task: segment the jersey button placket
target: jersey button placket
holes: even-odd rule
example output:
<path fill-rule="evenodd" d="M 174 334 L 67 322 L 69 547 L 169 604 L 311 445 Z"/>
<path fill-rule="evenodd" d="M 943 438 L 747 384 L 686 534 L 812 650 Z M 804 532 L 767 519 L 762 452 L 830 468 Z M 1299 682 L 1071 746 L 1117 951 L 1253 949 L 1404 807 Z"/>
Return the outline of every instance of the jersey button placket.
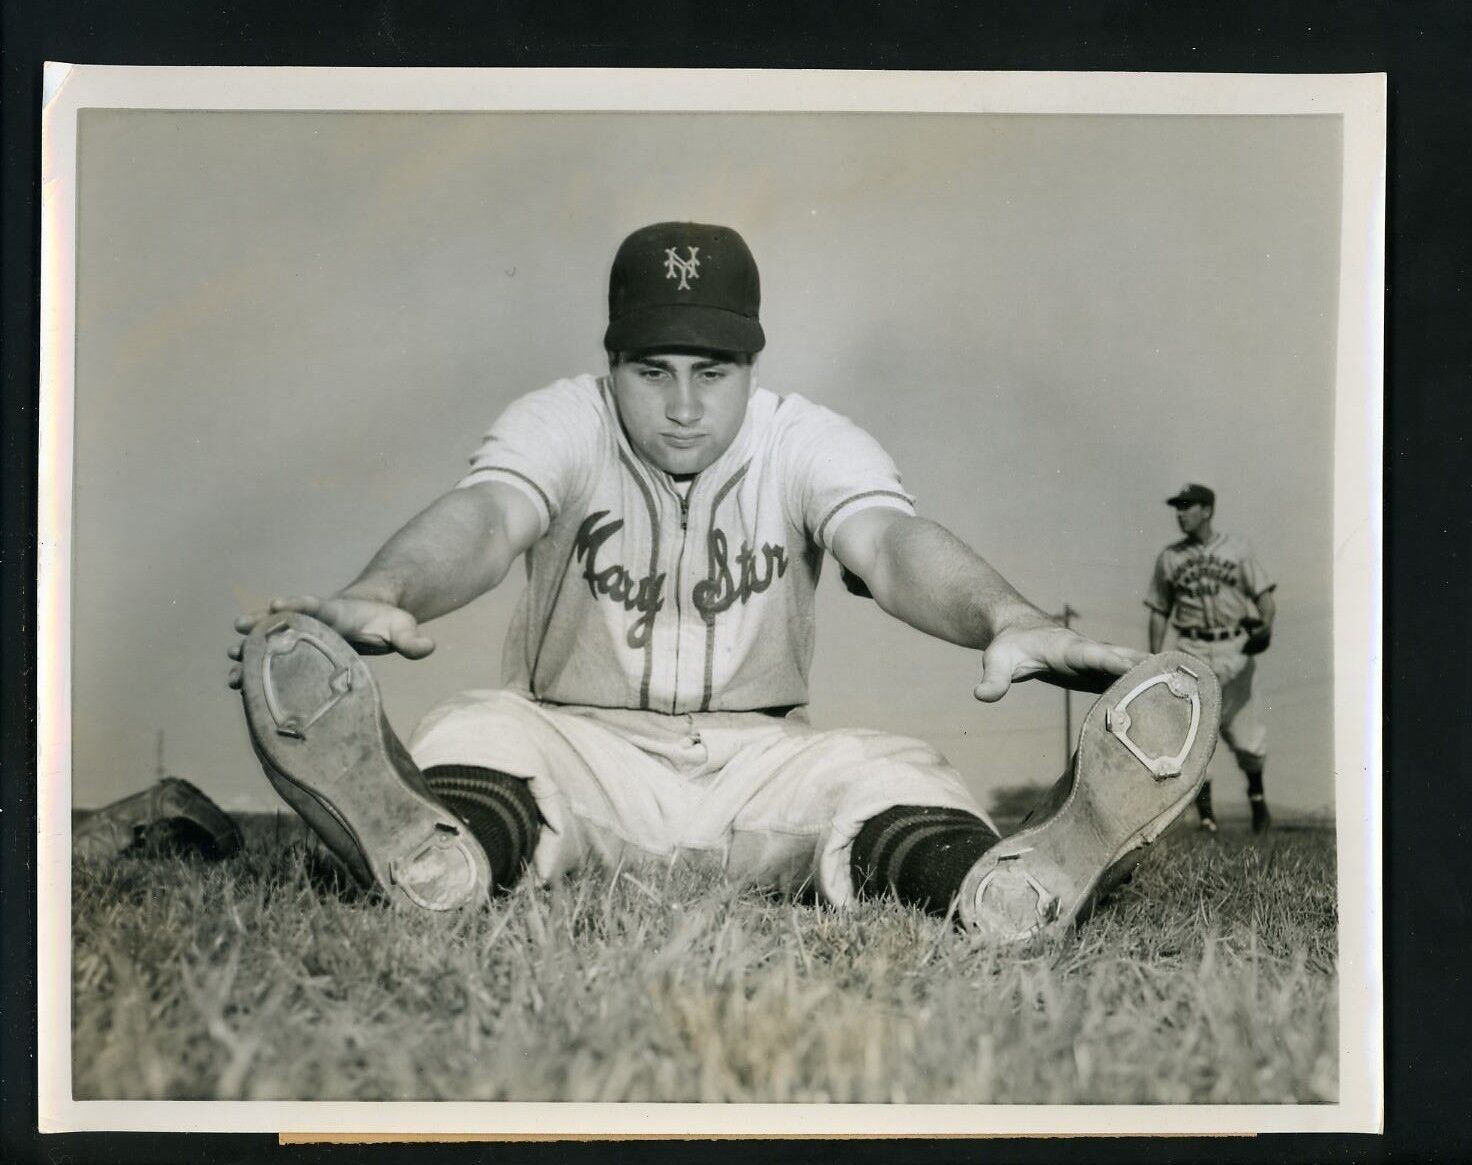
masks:
<path fill-rule="evenodd" d="M 689 618 L 685 593 L 688 574 L 685 561 L 691 523 L 692 503 L 698 479 L 691 482 L 683 497 L 671 484 L 668 488 L 676 503 L 678 520 L 672 524 L 674 560 L 673 585 L 674 610 L 675 614 L 671 712 L 678 713 L 690 701 L 681 673 L 690 656 L 686 641 Z"/>

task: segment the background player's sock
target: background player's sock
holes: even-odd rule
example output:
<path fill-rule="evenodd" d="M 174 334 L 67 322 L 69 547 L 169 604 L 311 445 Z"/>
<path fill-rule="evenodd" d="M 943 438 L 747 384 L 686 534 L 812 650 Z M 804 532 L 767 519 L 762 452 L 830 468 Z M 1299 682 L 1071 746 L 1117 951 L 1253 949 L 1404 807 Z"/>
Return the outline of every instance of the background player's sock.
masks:
<path fill-rule="evenodd" d="M 1249 769 L 1244 766 L 1247 782 L 1252 828 L 1255 833 L 1260 833 L 1268 829 L 1271 823 L 1271 817 L 1265 799 L 1264 783 L 1262 761 L 1254 759 L 1253 768 Z"/>
<path fill-rule="evenodd" d="M 423 777 L 442 802 L 464 822 L 485 851 L 491 866 L 493 891 L 506 890 L 516 882 L 533 854 L 543 820 L 531 794 L 526 780 L 494 770 L 470 766 L 443 765 L 424 769 Z"/>
<path fill-rule="evenodd" d="M 1206 781 L 1202 786 L 1196 798 L 1195 803 L 1199 815 L 1202 828 L 1215 833 L 1216 825 L 1212 804 L 1211 785 L 1210 781 Z"/>
<path fill-rule="evenodd" d="M 851 849 L 851 874 L 858 894 L 875 897 L 890 891 L 902 901 L 937 914 L 947 912 L 966 875 L 978 859 L 1000 839 L 978 816 L 963 810 L 928 806 L 899 806 L 884 811 L 864 823 Z"/>

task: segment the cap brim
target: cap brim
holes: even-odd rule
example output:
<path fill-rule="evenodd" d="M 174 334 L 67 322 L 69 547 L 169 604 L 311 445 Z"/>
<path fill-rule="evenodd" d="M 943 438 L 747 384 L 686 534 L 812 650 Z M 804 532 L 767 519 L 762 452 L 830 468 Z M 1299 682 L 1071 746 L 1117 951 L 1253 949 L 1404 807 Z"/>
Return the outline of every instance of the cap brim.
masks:
<path fill-rule="evenodd" d="M 611 352 L 650 351 L 662 348 L 692 348 L 735 353 L 758 353 L 766 345 L 763 329 L 756 319 L 720 308 L 682 304 L 644 308 L 626 313 L 610 323 L 605 334 L 604 347 Z"/>

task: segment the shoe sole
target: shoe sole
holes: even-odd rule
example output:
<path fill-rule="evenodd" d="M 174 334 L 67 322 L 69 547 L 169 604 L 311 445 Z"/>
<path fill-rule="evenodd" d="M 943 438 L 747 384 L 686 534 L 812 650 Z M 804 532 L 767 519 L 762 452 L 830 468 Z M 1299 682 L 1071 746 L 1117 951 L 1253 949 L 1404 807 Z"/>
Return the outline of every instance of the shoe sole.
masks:
<path fill-rule="evenodd" d="M 1196 658 L 1177 651 L 1154 655 L 1115 682 L 1093 706 L 1082 725 L 1073 785 L 1065 801 L 1048 818 L 1001 841 L 977 862 L 964 880 L 958 902 L 961 920 L 981 939 L 1001 943 L 1022 942 L 1071 927 L 1114 882 L 1144 856 L 1137 852 L 1154 842 L 1195 800 L 1216 744 L 1221 694 L 1215 675 Z"/>
<path fill-rule="evenodd" d="M 349 644 L 323 623 L 301 613 L 283 612 L 259 623 L 243 643 L 241 692 L 252 745 L 274 789 L 320 836 L 360 884 L 379 886 L 394 898 L 430 912 L 452 910 L 486 898 L 492 878 L 485 853 L 463 823 L 434 798 L 384 717 L 376 684 L 367 666 Z"/>

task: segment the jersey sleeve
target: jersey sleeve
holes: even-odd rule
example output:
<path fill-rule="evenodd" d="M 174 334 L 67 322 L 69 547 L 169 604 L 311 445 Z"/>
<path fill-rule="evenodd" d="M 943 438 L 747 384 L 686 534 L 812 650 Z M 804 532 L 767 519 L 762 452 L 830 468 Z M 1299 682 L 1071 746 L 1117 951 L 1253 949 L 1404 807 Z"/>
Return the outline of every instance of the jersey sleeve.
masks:
<path fill-rule="evenodd" d="M 599 428 L 599 412 L 595 391 L 575 381 L 561 381 L 513 401 L 490 428 L 470 461 L 471 469 L 457 484 L 456 489 L 491 481 L 501 482 L 519 490 L 532 502 L 542 519 L 543 533 L 577 490 L 595 460 Z"/>
<path fill-rule="evenodd" d="M 843 519 L 865 508 L 884 507 L 914 515 L 914 497 L 904 489 L 897 467 L 878 441 L 852 421 L 832 411 L 794 396 L 785 398 L 782 406 L 794 410 L 783 441 L 783 469 L 789 515 L 818 546 L 830 551 L 832 535 Z"/>
<path fill-rule="evenodd" d="M 1150 582 L 1143 602 L 1149 609 L 1162 615 L 1169 616 L 1174 602 L 1174 592 L 1168 576 L 1166 561 L 1166 556 L 1163 551 L 1157 558 Z"/>
<path fill-rule="evenodd" d="M 1275 589 L 1277 584 L 1263 567 L 1251 545 L 1244 540 L 1241 548 L 1239 564 L 1243 586 L 1247 593 L 1254 601 L 1264 594 Z"/>

